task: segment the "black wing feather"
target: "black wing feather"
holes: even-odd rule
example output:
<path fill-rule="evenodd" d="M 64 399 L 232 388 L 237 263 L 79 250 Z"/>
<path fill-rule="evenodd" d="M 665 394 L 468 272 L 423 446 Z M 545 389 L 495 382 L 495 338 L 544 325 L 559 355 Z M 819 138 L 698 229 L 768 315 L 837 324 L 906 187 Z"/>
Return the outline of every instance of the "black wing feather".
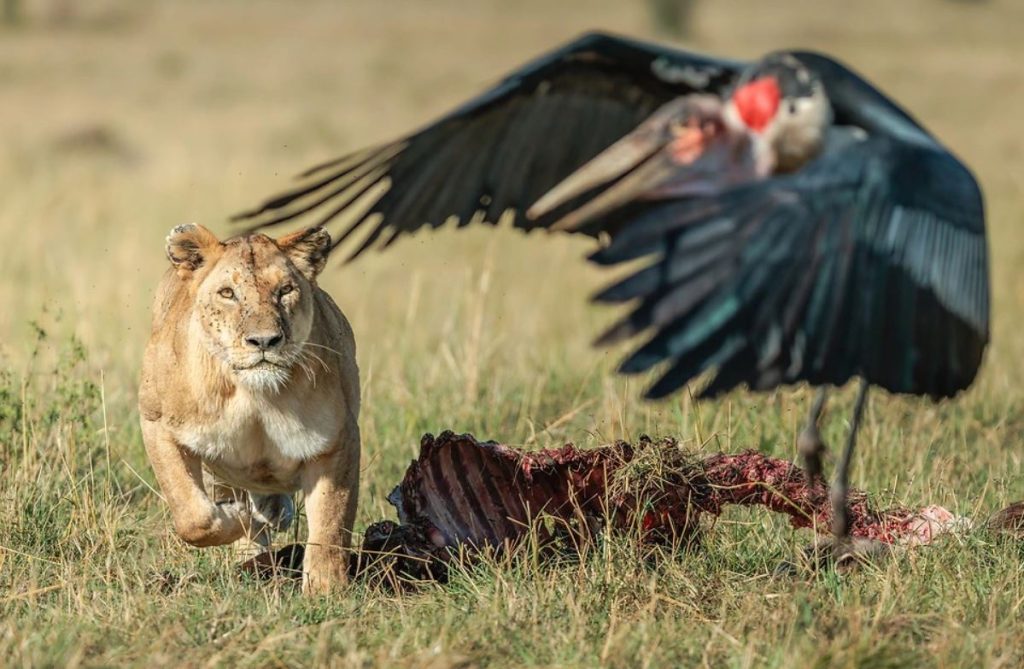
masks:
<path fill-rule="evenodd" d="M 648 392 L 652 398 L 669 394 L 705 371 L 716 370 L 701 394 L 710 397 L 744 383 L 757 390 L 800 381 L 840 385 L 856 375 L 894 392 L 948 397 L 971 384 L 989 337 L 987 255 L 981 194 L 968 171 L 935 143 L 857 131 L 797 173 L 748 184 L 710 198 L 651 204 L 606 248 L 593 255 L 595 262 L 612 263 L 654 251 L 657 260 L 597 296 L 603 301 L 641 300 L 623 322 L 612 328 L 608 340 L 649 328 L 655 334 L 622 364 L 623 372 L 640 372 L 666 360 L 672 364 Z M 693 242 L 714 229 L 733 229 L 732 243 L 708 264 L 708 246 Z"/>
<path fill-rule="evenodd" d="M 385 244 L 427 225 L 437 227 L 453 216 L 463 225 L 474 219 L 496 224 L 506 211 L 514 211 L 514 225 L 526 230 L 548 226 L 584 200 L 584 196 L 533 222 L 520 213 L 568 175 L 634 128 L 661 105 L 677 96 L 698 91 L 722 91 L 733 79 L 743 65 L 600 33 L 592 32 L 524 66 L 481 95 L 406 138 L 319 165 L 302 175 L 308 181 L 236 217 L 256 229 L 291 221 L 311 212 L 323 212 L 317 222 L 323 224 L 337 218 L 350 220 L 345 238 L 377 217 L 381 219 L 352 257 L 362 253 L 384 235 Z M 364 212 L 354 212 L 354 203 L 379 183 L 387 188 Z"/>

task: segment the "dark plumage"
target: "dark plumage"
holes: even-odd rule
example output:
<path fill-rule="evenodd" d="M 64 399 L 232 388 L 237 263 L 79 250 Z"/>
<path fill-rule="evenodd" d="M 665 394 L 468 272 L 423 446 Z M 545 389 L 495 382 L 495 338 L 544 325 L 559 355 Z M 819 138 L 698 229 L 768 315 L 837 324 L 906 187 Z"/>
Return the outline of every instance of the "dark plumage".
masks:
<path fill-rule="evenodd" d="M 989 338 L 988 270 L 982 195 L 971 173 L 905 112 L 849 69 L 820 54 L 793 52 L 795 59 L 822 82 L 833 114 L 820 153 L 795 171 L 715 188 L 706 193 L 650 199 L 641 192 L 623 204 L 582 220 L 583 229 L 615 228 L 612 245 L 591 255 L 593 261 L 608 265 L 650 256 L 651 263 L 596 296 L 603 302 L 637 301 L 631 312 L 598 340 L 605 344 L 649 331 L 650 339 L 621 365 L 622 371 L 635 374 L 668 360 L 670 367 L 648 392 L 649 397 L 664 397 L 707 370 L 715 372 L 701 394 L 711 397 L 743 383 L 758 391 L 793 382 L 841 385 L 856 375 L 893 392 L 948 397 L 971 385 Z"/>
<path fill-rule="evenodd" d="M 399 236 L 427 225 L 437 228 L 453 216 L 464 226 L 475 218 L 494 224 L 509 210 L 517 227 L 527 230 L 549 226 L 563 212 L 580 203 L 579 199 L 538 220 L 529 220 L 520 213 L 573 171 L 631 130 L 667 101 L 693 92 L 722 90 L 739 71 L 739 64 L 593 32 L 519 68 L 489 90 L 411 135 L 322 164 L 300 175 L 301 185 L 235 217 L 257 228 L 279 224 L 311 213 L 321 225 L 361 210 L 355 201 L 375 188 L 391 187 L 364 212 L 357 214 L 335 241 L 336 246 L 361 229 L 367 234 L 351 258 L 377 244 L 387 246 Z"/>
<path fill-rule="evenodd" d="M 745 184 L 710 197 L 659 201 L 616 223 L 623 229 L 610 246 L 591 256 L 597 263 L 610 264 L 653 254 L 654 262 L 597 296 L 602 302 L 640 301 L 631 313 L 601 338 L 608 343 L 652 328 L 656 334 L 621 366 L 624 372 L 638 372 L 669 359 L 673 367 L 649 390 L 652 397 L 664 396 L 712 366 L 718 372 L 702 392 L 712 396 L 744 382 L 758 390 L 803 380 L 816 384 L 841 385 L 855 375 L 894 392 L 925 394 L 936 398 L 954 395 L 973 381 L 989 336 L 988 265 L 981 194 L 969 172 L 919 127 L 879 97 L 869 125 L 834 128 L 825 153 L 799 171 Z M 862 95 L 876 93 L 858 79 L 829 92 L 839 120 L 844 106 L 864 104 Z"/>

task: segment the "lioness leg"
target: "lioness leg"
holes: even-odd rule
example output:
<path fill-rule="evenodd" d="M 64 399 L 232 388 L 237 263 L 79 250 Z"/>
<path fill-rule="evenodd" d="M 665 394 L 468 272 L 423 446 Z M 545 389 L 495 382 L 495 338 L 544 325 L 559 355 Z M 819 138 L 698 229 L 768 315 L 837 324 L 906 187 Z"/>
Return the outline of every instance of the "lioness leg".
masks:
<path fill-rule="evenodd" d="M 143 421 L 143 437 L 147 452 L 163 494 L 170 508 L 175 529 L 178 535 L 190 544 L 202 547 L 229 544 L 249 533 L 251 520 L 248 502 L 242 503 L 231 501 L 216 504 L 207 494 L 203 485 L 203 470 L 200 458 L 176 442 L 170 434 L 157 422 Z"/>
<path fill-rule="evenodd" d="M 348 429 L 348 436 L 331 451 L 308 462 L 303 466 L 302 479 L 309 529 L 309 536 L 303 563 L 303 591 L 308 594 L 324 593 L 347 582 L 348 548 L 357 505 L 359 464 L 359 435 L 357 426 Z"/>

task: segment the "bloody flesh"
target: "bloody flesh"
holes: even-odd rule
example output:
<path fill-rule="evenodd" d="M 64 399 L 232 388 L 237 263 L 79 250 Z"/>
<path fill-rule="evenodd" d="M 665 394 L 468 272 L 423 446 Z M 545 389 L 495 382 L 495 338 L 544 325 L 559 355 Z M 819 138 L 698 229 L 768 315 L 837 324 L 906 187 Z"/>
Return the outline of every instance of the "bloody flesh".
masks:
<path fill-rule="evenodd" d="M 418 455 L 388 499 L 396 508 L 400 522 L 384 520 L 367 527 L 362 546 L 349 566 L 353 576 L 385 574 L 402 578 L 445 580 L 449 563 L 470 559 L 484 551 L 510 552 L 530 536 L 543 545 L 577 548 L 599 532 L 633 533 L 641 544 L 689 543 L 700 535 L 703 515 L 718 516 L 727 505 L 762 506 L 789 517 L 791 525 L 824 533 L 831 529 L 831 508 L 826 487 L 821 481 L 809 482 L 803 471 L 789 462 L 754 451 L 698 457 L 680 448 L 674 441 L 642 438 L 636 446 L 623 442 L 584 450 L 569 444 L 557 449 L 527 452 L 494 442 L 479 442 L 471 435 L 445 432 L 438 436 L 424 435 Z M 940 534 L 967 523 L 938 506 L 917 511 L 899 506 L 875 509 L 864 492 L 854 490 L 849 496 L 852 536 L 890 544 L 927 543 Z M 279 570 L 299 570 L 302 558 L 301 546 L 289 546 L 246 563 L 244 570 L 263 575 Z"/>

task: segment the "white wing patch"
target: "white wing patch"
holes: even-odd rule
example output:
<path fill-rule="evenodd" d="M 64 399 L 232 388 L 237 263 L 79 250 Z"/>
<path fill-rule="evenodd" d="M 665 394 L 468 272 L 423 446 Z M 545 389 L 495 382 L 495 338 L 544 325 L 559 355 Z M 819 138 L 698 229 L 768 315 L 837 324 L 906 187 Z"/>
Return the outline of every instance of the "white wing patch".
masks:
<path fill-rule="evenodd" d="M 667 83 L 681 83 L 697 90 L 705 90 L 713 78 L 722 74 L 722 69 L 711 66 L 700 67 L 692 65 L 680 65 L 674 64 L 664 57 L 659 57 L 651 63 L 651 71 L 656 77 Z"/>

